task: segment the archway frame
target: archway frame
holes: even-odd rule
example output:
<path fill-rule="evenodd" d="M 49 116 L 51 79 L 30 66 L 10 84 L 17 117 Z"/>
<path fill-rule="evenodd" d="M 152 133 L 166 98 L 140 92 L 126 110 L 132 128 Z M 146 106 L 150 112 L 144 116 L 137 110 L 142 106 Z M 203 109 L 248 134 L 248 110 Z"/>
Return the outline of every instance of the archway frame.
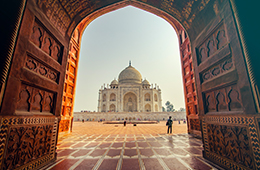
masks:
<path fill-rule="evenodd" d="M 12 163 L 7 163 L 10 154 L 17 155 L 19 153 L 9 153 L 12 149 L 6 150 L 11 144 L 9 140 L 10 133 L 10 129 L 48 127 L 52 128 L 51 134 L 44 134 L 52 139 L 50 143 L 51 148 L 55 148 L 56 144 L 57 130 L 57 122 L 60 120 L 60 128 L 69 132 L 71 119 L 60 119 L 64 83 L 65 79 L 65 73 L 69 50 L 69 45 L 73 31 L 84 17 L 88 16 L 87 20 L 92 21 L 91 14 L 95 13 L 99 10 L 110 9 L 111 11 L 117 8 L 121 4 L 128 5 L 139 4 L 145 8 L 151 9 L 151 12 L 167 20 L 167 15 L 174 17 L 182 24 L 186 31 L 191 42 L 190 45 L 191 51 L 194 56 L 192 59 L 194 66 L 200 118 L 201 122 L 199 125 L 202 129 L 204 146 L 204 157 L 226 168 L 237 167 L 259 169 L 260 166 L 256 158 L 259 152 L 255 146 L 259 145 L 259 116 L 257 115 L 259 106 L 258 99 L 254 96 L 256 92 L 251 88 L 258 89 L 255 85 L 251 67 L 248 63 L 248 58 L 244 59 L 245 54 L 241 45 L 245 45 L 240 38 L 240 33 L 233 10 L 235 2 L 227 0 L 219 0 L 177 1 L 173 3 L 171 0 L 161 1 L 145 0 L 139 1 L 129 0 L 118 2 L 113 0 L 105 1 L 94 1 L 90 3 L 86 3 L 87 0 L 83 1 L 75 1 L 73 5 L 71 1 L 55 1 L 55 3 L 48 1 L 40 1 L 28 0 L 24 7 L 25 1 L 20 5 L 21 12 L 18 17 L 23 16 L 16 42 L 16 46 L 7 47 L 13 55 L 12 61 L 5 86 L 1 109 L 2 121 L 1 132 L 4 140 L 1 141 L 4 150 L 0 156 L 1 168 L 7 165 L 15 165 Z M 215 144 L 211 139 L 218 137 L 219 133 L 215 133 L 214 129 L 220 129 L 226 127 L 230 129 L 238 129 L 248 133 L 243 134 L 249 139 L 246 143 L 247 147 L 243 148 L 242 153 L 247 153 L 237 157 L 242 160 L 234 161 L 234 159 L 226 155 L 222 155 L 210 147 Z M 52 111 L 48 113 L 43 113 L 21 112 L 17 110 L 17 99 L 20 90 L 25 90 L 26 88 L 31 95 L 35 91 L 40 91 L 40 93 L 53 98 L 54 103 Z M 198 61 L 200 56 L 197 52 L 212 37 L 214 41 L 215 35 L 220 28 L 226 31 L 226 43 L 223 47 L 214 49 L 214 46 L 206 48 L 216 51 L 202 62 Z M 37 26 L 43 30 L 45 36 L 57 46 L 59 50 L 58 56 L 53 56 L 48 48 L 43 48 L 35 46 L 31 40 L 31 34 L 33 26 Z M 221 91 L 224 95 L 229 105 L 235 99 L 242 105 L 241 109 L 233 111 L 228 110 L 220 112 L 216 109 L 215 103 L 219 102 L 214 96 Z M 28 159 L 26 164 L 20 164 L 24 168 L 33 166 L 38 168 L 46 164 L 55 159 L 55 149 L 53 149 L 45 156 L 40 156 L 33 160 Z M 214 67 L 218 64 L 222 64 L 232 69 L 219 75 L 218 71 Z M 201 81 L 201 75 L 208 71 L 219 76 L 213 78 L 209 77 Z M 42 69 L 40 75 L 35 66 L 43 67 L 52 73 L 46 75 Z M 249 155 L 252 163 L 248 165 L 244 158 L 245 155 Z M 72 85 L 67 91 L 72 94 L 75 90 Z M 236 96 L 229 95 L 231 91 L 236 91 Z M 99 11 L 100 16 L 108 11 Z M 238 150 L 241 149 L 235 145 L 233 149 Z M 75 47 L 77 55 L 80 49 Z M 72 98 L 65 101 L 74 102 Z M 14 34 L 18 31 L 18 27 L 14 30 Z M 235 139 L 224 138 L 231 141 Z M 225 146 L 222 146 L 222 150 L 225 150 Z M 19 167 L 7 167 L 10 169 Z M 72 9 L 71 6 L 79 8 Z M 74 11 L 63 11 L 70 9 Z M 12 22 L 17 26 L 17 22 Z M 39 37 L 38 41 L 43 41 Z M 183 52 L 185 58 L 186 51 Z M 210 71 L 210 67 L 215 69 Z M 224 60 L 224 64 L 220 63 Z M 232 60 L 227 61 L 227 58 Z"/>

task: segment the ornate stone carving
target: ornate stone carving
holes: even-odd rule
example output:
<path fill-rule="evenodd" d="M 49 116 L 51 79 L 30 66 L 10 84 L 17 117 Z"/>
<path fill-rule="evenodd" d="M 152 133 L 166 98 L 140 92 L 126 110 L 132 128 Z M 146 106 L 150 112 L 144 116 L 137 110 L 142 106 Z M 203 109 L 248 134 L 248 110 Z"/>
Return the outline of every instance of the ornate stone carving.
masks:
<path fill-rule="evenodd" d="M 15 168 L 24 169 L 37 169 L 44 165 L 49 161 L 55 159 L 55 150 L 57 131 L 57 118 L 53 117 L 14 117 L 8 116 L 1 118 L 2 125 L 1 126 L 0 147 L 1 145 L 0 156 L 1 164 L 0 166 L 4 169 L 17 169 Z"/>
<path fill-rule="evenodd" d="M 41 48 L 42 44 L 42 39 L 43 33 L 41 28 L 36 25 L 33 27 L 33 31 L 31 36 L 31 40 L 34 44 L 40 48 Z"/>
<path fill-rule="evenodd" d="M 224 74 L 224 73 L 234 67 L 233 66 L 232 58 L 230 58 L 226 60 L 207 70 L 202 73 L 201 74 L 201 79 L 202 83 L 215 77 L 219 75 Z"/>
<path fill-rule="evenodd" d="M 53 113 L 54 103 L 54 94 L 41 89 L 23 84 L 21 84 L 21 89 L 19 95 L 19 97 L 17 103 L 16 110 L 20 111 L 33 112 L 46 112 Z"/>
<path fill-rule="evenodd" d="M 200 120 L 198 119 L 190 119 L 190 124 L 191 130 L 195 130 L 200 131 L 201 130 L 200 125 Z"/>
<path fill-rule="evenodd" d="M 183 4 L 183 8 L 179 9 L 173 5 L 175 4 L 174 0 L 163 0 L 161 5 L 164 10 L 170 13 L 179 20 L 183 23 L 186 29 L 189 29 L 191 24 L 195 18 L 196 14 L 194 11 L 198 11 L 196 12 L 202 11 L 205 7 L 210 1 L 211 0 L 194 0 L 188 1 Z"/>
<path fill-rule="evenodd" d="M 259 148 L 259 138 L 258 133 L 256 127 L 256 122 L 255 116 L 237 116 L 207 116 L 202 119 L 202 129 L 204 136 L 204 145 L 205 157 L 210 160 L 218 163 L 228 169 L 260 169 L 260 161 L 259 157 L 260 153 Z"/>
<path fill-rule="evenodd" d="M 50 35 L 48 30 L 43 27 L 38 20 L 35 20 L 32 33 L 30 39 L 31 43 L 32 42 L 46 53 L 54 59 L 60 63 L 61 63 L 61 59 L 62 55 L 63 47 L 54 37 Z"/>
<path fill-rule="evenodd" d="M 64 132 L 69 131 L 70 124 L 70 120 L 61 120 L 59 124 L 59 132 Z"/>
<path fill-rule="evenodd" d="M 198 64 L 199 64 L 205 61 L 207 58 L 212 56 L 215 52 L 219 50 L 224 46 L 226 45 L 228 41 L 226 36 L 225 35 L 225 31 L 224 24 L 222 23 L 216 28 L 214 32 L 207 36 L 209 37 L 203 42 L 202 43 L 197 49 Z"/>
<path fill-rule="evenodd" d="M 214 153 L 223 157 L 230 159 L 235 162 L 239 163 L 251 169 L 254 167 L 252 163 L 253 162 L 252 157 L 252 153 L 250 152 L 249 139 L 247 131 L 245 127 L 229 126 L 219 125 L 209 124 L 207 125 L 208 133 L 208 138 L 209 148 L 210 152 Z"/>
<path fill-rule="evenodd" d="M 206 112 L 210 112 L 229 111 L 237 111 L 242 110 L 242 105 L 239 92 L 238 91 L 235 85 L 234 86 L 224 88 L 214 91 L 206 93 L 205 94 L 205 108 Z"/>
<path fill-rule="evenodd" d="M 27 54 L 27 59 L 25 60 L 27 60 L 24 67 L 35 72 L 36 73 L 37 73 L 57 83 L 58 83 L 59 79 L 59 72 L 48 66 L 47 65 L 40 62 L 36 60 L 32 57 L 28 55 Z"/>

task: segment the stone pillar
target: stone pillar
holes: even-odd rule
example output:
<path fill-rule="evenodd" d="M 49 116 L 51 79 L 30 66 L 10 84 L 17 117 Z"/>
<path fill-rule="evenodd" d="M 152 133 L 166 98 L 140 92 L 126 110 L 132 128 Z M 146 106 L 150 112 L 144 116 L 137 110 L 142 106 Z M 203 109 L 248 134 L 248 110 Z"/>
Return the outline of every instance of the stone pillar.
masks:
<path fill-rule="evenodd" d="M 101 99 L 101 88 L 99 91 L 98 104 L 98 112 L 101 112 L 101 102 L 102 104 Z"/>

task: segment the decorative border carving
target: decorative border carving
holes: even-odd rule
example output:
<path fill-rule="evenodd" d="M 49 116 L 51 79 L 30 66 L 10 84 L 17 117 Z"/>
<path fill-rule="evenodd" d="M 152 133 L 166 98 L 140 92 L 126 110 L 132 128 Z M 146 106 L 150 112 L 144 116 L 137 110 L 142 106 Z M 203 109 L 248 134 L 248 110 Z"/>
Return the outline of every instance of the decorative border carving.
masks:
<path fill-rule="evenodd" d="M 59 72 L 48 66 L 47 66 L 36 60 L 32 57 L 29 55 L 27 55 L 27 59 L 26 60 L 25 65 L 24 67 L 28 69 L 33 71 L 34 72 L 51 80 L 52 81 L 56 82 L 58 85 L 59 79 Z"/>
<path fill-rule="evenodd" d="M 56 149 L 55 150 L 56 141 L 58 130 L 58 119 L 55 117 L 29 117 L 8 116 L 4 117 L 0 117 L 1 124 L 0 135 L 0 167 L 3 168 L 4 164 L 5 156 L 7 155 L 4 155 L 6 151 L 8 144 L 7 142 L 10 140 L 10 129 L 13 128 L 30 127 L 32 128 L 36 126 L 46 126 L 44 125 L 52 126 L 51 138 L 49 150 L 48 154 L 36 159 L 29 162 L 22 166 L 18 168 L 21 169 L 35 169 L 39 168 L 43 166 L 48 162 L 54 159 L 55 159 L 55 155 Z"/>
<path fill-rule="evenodd" d="M 201 83 L 202 83 L 215 77 L 219 75 L 223 74 L 229 70 L 233 68 L 234 64 L 233 66 L 232 58 L 230 58 L 224 61 L 219 64 L 218 64 L 212 68 L 211 68 L 206 71 L 202 73 L 201 74 Z"/>
<path fill-rule="evenodd" d="M 195 119 L 189 118 L 190 122 L 190 126 L 191 130 L 195 130 L 200 131 L 201 130 L 200 127 L 200 120 L 199 119 Z"/>
<path fill-rule="evenodd" d="M 258 131 L 256 127 L 256 117 L 254 116 L 241 116 L 237 115 L 235 116 L 206 116 L 202 118 L 202 129 L 204 141 L 204 156 L 212 161 L 217 163 L 220 164 L 226 168 L 231 169 L 247 169 L 250 167 L 246 167 L 230 159 L 228 159 L 212 152 L 210 152 L 208 130 L 209 132 L 208 126 L 209 124 L 220 125 L 225 125 L 225 127 L 228 123 L 228 126 L 236 128 L 237 127 L 243 127 L 246 129 L 249 140 L 249 145 L 251 148 L 254 161 L 254 165 L 255 169 L 260 169 L 260 153 L 259 146 L 260 148 L 259 140 Z"/>

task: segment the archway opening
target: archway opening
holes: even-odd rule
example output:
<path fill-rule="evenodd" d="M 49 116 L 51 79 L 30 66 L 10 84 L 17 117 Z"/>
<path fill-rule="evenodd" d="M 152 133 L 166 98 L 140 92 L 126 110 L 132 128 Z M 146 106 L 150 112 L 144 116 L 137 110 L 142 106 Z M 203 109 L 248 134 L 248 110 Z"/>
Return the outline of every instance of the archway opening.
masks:
<path fill-rule="evenodd" d="M 198 122 L 197 101 L 196 95 L 196 91 L 195 90 L 193 91 L 191 84 L 195 82 L 193 73 L 192 60 L 191 52 L 190 48 L 190 44 L 187 33 L 186 33 L 184 28 L 182 27 L 178 21 L 171 17 L 168 18 L 164 16 L 163 18 L 167 20 L 172 26 L 175 30 L 178 36 L 181 56 L 181 63 L 183 75 L 182 74 L 184 87 L 185 105 L 188 111 L 186 112 L 188 113 L 187 118 L 188 120 L 190 116 L 191 118 L 193 118 L 187 121 L 189 123 L 196 119 L 195 123 L 196 122 Z M 76 28 L 71 41 L 71 49 L 75 49 L 72 47 L 74 46 L 78 36 L 77 37 L 78 32 L 80 32 L 80 36 L 81 38 L 83 32 L 86 27 L 90 22 L 88 19 L 84 19 Z M 138 7 L 147 11 L 151 12 L 159 16 L 163 15 L 161 14 L 160 14 L 155 10 L 148 7 L 142 6 L 140 7 L 140 4 L 133 2 L 131 2 L 133 6 Z M 130 111 L 130 112 L 135 111 L 137 111 L 135 107 L 132 103 L 131 101 L 128 101 L 128 106 L 126 107 L 124 102 L 124 109 Z M 201 127 L 199 126 L 190 126 L 188 125 L 190 131 L 188 132 L 194 132 L 199 134 L 201 133 L 199 128 L 190 130 L 190 127 Z M 149 98 L 155 98 L 156 101 L 157 100 L 157 96 L 151 95 L 146 99 L 148 102 Z M 152 108 L 147 110 L 153 110 L 153 111 L 157 110 L 157 106 L 152 106 Z M 104 84 L 103 89 L 109 88 L 109 85 Z M 114 84 L 112 85 L 111 88 L 115 88 Z M 109 110 L 109 104 L 106 109 Z M 99 17 L 94 15 L 93 15 L 92 17 Z M 78 52 L 75 54 L 79 56 Z M 78 49 L 80 47 L 79 46 L 80 42 L 78 45 Z M 145 105 L 143 109 L 144 111 L 145 109 Z M 116 108 L 118 108 L 117 105 Z M 122 7 L 117 7 L 120 8 Z"/>

